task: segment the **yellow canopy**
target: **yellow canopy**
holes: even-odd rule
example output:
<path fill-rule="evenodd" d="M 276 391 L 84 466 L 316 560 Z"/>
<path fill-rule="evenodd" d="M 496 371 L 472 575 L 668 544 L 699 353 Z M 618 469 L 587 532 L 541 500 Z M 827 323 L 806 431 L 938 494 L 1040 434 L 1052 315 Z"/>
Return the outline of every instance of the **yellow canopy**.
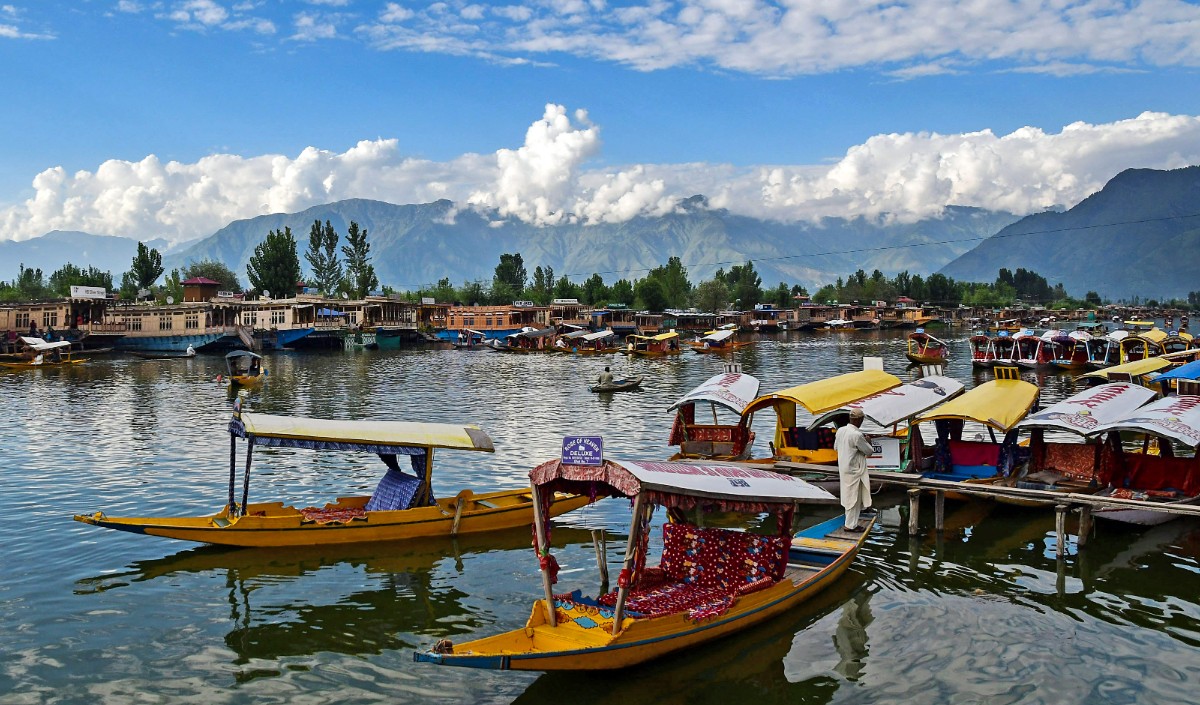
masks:
<path fill-rule="evenodd" d="M 1134 377 L 1158 371 L 1170 366 L 1170 359 L 1162 357 L 1149 357 L 1081 375 L 1078 379 L 1094 378 L 1108 380 L 1110 373 L 1124 373 Z"/>
<path fill-rule="evenodd" d="M 258 438 L 276 438 L 291 441 L 382 446 L 402 446 L 494 452 L 494 446 L 489 436 L 476 426 L 447 424 L 386 421 L 360 421 L 320 419 L 271 415 L 245 412 L 239 416 L 246 435 Z"/>
<path fill-rule="evenodd" d="M 1167 333 L 1159 328 L 1154 328 L 1152 329 L 1138 334 L 1139 336 L 1148 340 L 1154 343 L 1158 343 L 1167 337 Z"/>
<path fill-rule="evenodd" d="M 862 399 L 900 386 L 901 379 L 880 370 L 866 370 L 840 375 L 760 396 L 748 405 L 743 412 L 743 416 L 768 406 L 774 406 L 781 402 L 789 402 L 803 407 L 815 415 L 836 409 Z"/>
<path fill-rule="evenodd" d="M 943 419 L 951 419 L 975 421 L 1000 431 L 1007 432 L 1027 415 L 1038 397 L 1038 386 L 1022 380 L 1008 379 L 999 379 L 987 382 L 948 402 L 917 416 L 914 420 L 914 425 L 927 421 Z"/>
<path fill-rule="evenodd" d="M 629 338 L 633 338 L 641 340 L 654 341 L 663 341 L 678 337 L 679 334 L 673 330 L 668 332 L 659 334 L 652 336 L 632 335 L 626 336 Z"/>

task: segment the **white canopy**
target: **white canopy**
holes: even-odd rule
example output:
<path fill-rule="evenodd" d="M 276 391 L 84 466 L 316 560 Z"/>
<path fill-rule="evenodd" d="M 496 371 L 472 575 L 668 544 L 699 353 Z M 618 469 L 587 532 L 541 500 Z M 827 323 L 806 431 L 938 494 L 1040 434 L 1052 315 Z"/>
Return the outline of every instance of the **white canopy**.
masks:
<path fill-rule="evenodd" d="M 1122 418 L 1098 427 L 1093 433 L 1111 431 L 1125 431 L 1150 434 L 1172 439 L 1192 448 L 1200 447 L 1200 396 L 1188 395 L 1182 395 L 1162 398 L 1143 407 L 1134 410 Z"/>
<path fill-rule="evenodd" d="M 21 340 L 28 346 L 38 352 L 45 352 L 62 348 L 69 348 L 71 344 L 69 341 L 65 341 L 48 342 L 40 338 L 25 336 L 21 336 Z"/>
<path fill-rule="evenodd" d="M 724 407 L 736 414 L 740 415 L 747 405 L 757 397 L 760 385 L 759 380 L 751 375 L 743 373 L 722 373 L 714 376 L 690 392 L 670 407 L 671 411 L 688 404 L 705 401 Z"/>
<path fill-rule="evenodd" d="M 609 329 L 592 333 L 588 333 L 583 336 L 583 340 L 590 342 L 607 338 L 612 337 L 615 335 L 613 331 Z"/>
<path fill-rule="evenodd" d="M 1115 382 L 1092 387 L 1059 402 L 1028 417 L 1017 425 L 1021 429 L 1051 429 L 1086 435 L 1094 433 L 1100 426 L 1128 416 L 1155 396 L 1155 392 L 1143 386 L 1121 382 Z"/>
<path fill-rule="evenodd" d="M 905 384 L 866 398 L 822 415 L 813 420 L 807 428 L 814 429 L 855 408 L 862 409 L 865 418 L 878 426 L 885 428 L 910 418 L 958 395 L 964 390 L 964 384 L 948 376 L 932 375 L 911 383 Z"/>
<path fill-rule="evenodd" d="M 735 333 L 735 331 L 727 329 L 723 329 L 712 332 L 702 337 L 700 341 L 706 341 L 715 343 L 722 342 L 731 338 Z"/>
<path fill-rule="evenodd" d="M 806 501 L 835 501 L 835 497 L 827 491 L 795 477 L 753 467 L 726 465 L 689 464 L 672 462 L 634 461 L 615 461 L 636 478 L 643 489 L 669 493 L 725 499 L 769 502 Z"/>

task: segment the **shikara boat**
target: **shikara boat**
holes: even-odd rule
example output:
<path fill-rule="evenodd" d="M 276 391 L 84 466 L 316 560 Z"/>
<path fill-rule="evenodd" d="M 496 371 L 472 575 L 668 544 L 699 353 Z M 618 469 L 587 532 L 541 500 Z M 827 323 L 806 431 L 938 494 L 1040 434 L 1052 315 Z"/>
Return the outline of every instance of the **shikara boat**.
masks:
<path fill-rule="evenodd" d="M 906 357 L 915 364 L 946 364 L 949 349 L 945 342 L 925 332 L 923 328 L 919 328 L 907 336 L 907 346 Z"/>
<path fill-rule="evenodd" d="M 569 334 L 569 347 L 572 352 L 583 355 L 615 354 L 619 349 L 615 341 L 617 336 L 610 328 L 600 331 L 593 332 L 587 331 L 581 331 L 577 334 Z"/>
<path fill-rule="evenodd" d="M 329 420 L 280 416 L 236 411 L 228 427 L 230 435 L 230 464 L 227 506 L 214 515 L 180 518 L 110 517 L 101 512 L 73 517 L 77 521 L 123 531 L 228 546 L 298 546 L 443 537 L 529 525 L 533 515 L 529 490 L 508 490 L 475 494 L 467 488 L 454 497 L 434 499 L 431 480 L 434 449 L 494 452 L 492 440 L 476 426 L 406 422 Z M 371 496 L 343 496 L 321 508 L 285 506 L 282 501 L 254 503 L 248 501 L 251 460 L 255 446 L 367 452 L 377 454 L 388 469 Z M 547 513 L 554 516 L 585 505 L 589 498 L 554 494 Z M 247 442 L 241 501 L 236 501 L 236 450 L 239 437 Z M 402 472 L 397 461 L 400 456 L 409 456 L 413 474 Z"/>
<path fill-rule="evenodd" d="M 71 342 L 64 340 L 49 342 L 36 337 L 22 336 L 19 338 L 25 346 L 26 352 L 21 354 L 21 359 L 11 358 L 4 362 L 0 362 L 0 366 L 11 369 L 36 369 L 56 367 L 69 367 L 89 362 L 88 358 L 75 357 L 71 349 Z"/>
<path fill-rule="evenodd" d="M 802 408 L 814 417 L 836 410 L 869 397 L 891 390 L 901 385 L 901 379 L 880 370 L 865 370 L 848 373 L 774 392 L 758 397 L 745 407 L 739 423 L 747 429 L 752 427 L 754 413 L 770 408 L 776 415 L 775 433 L 771 455 L 778 460 L 812 463 L 825 463 L 836 462 L 837 457 L 833 447 L 833 433 L 827 429 L 810 432 L 807 428 L 808 422 L 797 419 L 798 409 Z"/>
<path fill-rule="evenodd" d="M 263 364 L 263 358 L 258 354 L 243 350 L 235 350 L 227 354 L 225 358 L 228 374 L 223 378 L 219 378 L 219 381 L 227 381 L 231 387 L 247 387 L 260 385 L 269 373 Z"/>
<path fill-rule="evenodd" d="M 1055 369 L 1065 371 L 1074 371 L 1086 369 L 1089 359 L 1088 343 L 1092 338 L 1091 334 L 1081 331 L 1074 331 L 1068 334 L 1056 335 L 1051 340 L 1053 358 L 1049 362 Z"/>
<path fill-rule="evenodd" d="M 1014 336 L 1016 348 L 1014 363 L 1019 366 L 1029 368 L 1035 368 L 1049 366 L 1054 357 L 1051 339 L 1061 331 L 1048 331 L 1040 336 L 1030 331 L 1025 331 Z"/>
<path fill-rule="evenodd" d="M 760 384 L 757 378 L 746 373 L 729 372 L 715 375 L 673 404 L 668 410 L 676 413 L 668 444 L 680 448 L 671 460 L 689 459 L 742 460 L 749 458 L 755 435 L 749 426 L 740 423 L 742 411 L 758 396 Z M 702 420 L 698 413 L 704 405 L 711 414 L 711 424 L 707 414 Z M 723 412 L 734 416 L 723 424 L 719 416 Z"/>
<path fill-rule="evenodd" d="M 1130 381 L 1140 384 L 1149 385 L 1151 379 L 1155 377 L 1157 373 L 1165 370 L 1171 366 L 1170 360 L 1160 357 L 1152 357 L 1100 369 L 1077 377 L 1076 381 L 1091 385 L 1101 384 L 1111 381 Z"/>
<path fill-rule="evenodd" d="M 1106 446 L 1113 460 L 1107 466 L 1101 462 L 1101 470 L 1112 469 L 1109 474 L 1099 480 L 1108 486 L 1094 495 L 1184 505 L 1200 505 L 1200 395 L 1179 395 L 1162 398 L 1133 410 L 1121 418 L 1097 427 L 1095 434 L 1107 433 Z M 1156 525 L 1178 518 L 1176 514 L 1140 508 L 1107 507 L 1094 510 L 1093 517 L 1137 525 Z M 1136 447 L 1132 452 L 1122 444 L 1122 435 L 1130 436 Z M 1190 456 L 1178 457 L 1175 450 L 1176 445 L 1189 450 Z"/>
<path fill-rule="evenodd" d="M 972 366 L 978 368 L 990 368 L 996 364 L 997 355 L 994 343 L 992 337 L 980 332 L 970 337 L 969 341 L 972 351 Z"/>
<path fill-rule="evenodd" d="M 452 343 L 454 349 L 467 351 L 486 350 L 490 348 L 484 345 L 487 338 L 486 334 L 482 332 L 467 328 L 458 331 L 457 335 Z"/>
<path fill-rule="evenodd" d="M 708 332 L 698 340 L 688 342 L 689 348 L 698 353 L 718 354 L 730 352 L 748 346 L 753 345 L 756 341 L 739 341 L 735 339 L 736 331 L 731 329 L 719 329 Z"/>
<path fill-rule="evenodd" d="M 1030 416 L 1018 423 L 1017 430 L 1029 433 L 1028 462 L 1008 476 L 998 476 L 981 483 L 1065 493 L 1088 493 L 1098 491 L 1106 481 L 1101 470 L 1105 447 L 1096 438 L 1097 428 L 1122 418 L 1155 397 L 1155 392 L 1145 387 L 1127 382 L 1113 382 L 1086 389 Z M 1024 506 L 1038 506 L 1039 502 L 1017 498 L 998 496 L 996 501 Z M 1046 438 L 1047 431 L 1062 437 L 1077 437 L 1075 443 Z"/>
<path fill-rule="evenodd" d="M 632 391 L 640 389 L 643 377 L 635 377 L 637 378 L 615 379 L 610 383 L 606 384 L 597 384 L 589 387 L 589 391 L 596 393 L 609 393 L 625 391 Z"/>
<path fill-rule="evenodd" d="M 1037 400 L 1039 391 L 1036 385 L 1014 378 L 999 378 L 984 383 L 948 402 L 916 416 L 913 420 L 909 444 L 910 466 L 927 478 L 951 481 L 972 481 L 1010 475 L 1017 464 L 1018 437 L 1016 426 L 1030 412 Z M 920 425 L 933 422 L 936 430 L 936 439 L 932 447 L 926 447 L 920 432 Z"/>
<path fill-rule="evenodd" d="M 644 357 L 658 357 L 681 354 L 678 332 L 672 331 L 651 336 L 631 335 L 626 337 L 627 345 L 620 351 L 627 354 Z"/>
<path fill-rule="evenodd" d="M 537 513 L 536 546 L 544 590 L 523 628 L 454 645 L 444 639 L 430 650 L 414 653 L 415 661 L 445 665 L 506 670 L 566 671 L 619 669 L 692 648 L 776 618 L 829 587 L 846 571 L 863 542 L 874 515 L 860 531 L 844 532 L 840 515 L 792 536 L 793 509 L 800 503 L 834 503 L 833 496 L 798 479 L 764 470 L 741 467 L 655 462 L 606 461 L 602 467 L 569 466 L 556 461 L 537 466 L 529 475 L 536 499 L 554 492 L 575 492 L 633 500 L 633 522 L 617 590 L 594 598 L 577 592 L 554 594 L 558 566 L 550 550 L 549 521 Z M 711 526 L 715 512 L 770 512 L 777 520 L 766 523 L 777 530 L 769 536 Z M 658 566 L 647 567 L 649 523 L 656 506 L 664 506 L 673 520 L 662 527 L 664 550 Z M 705 518 L 702 526 L 687 520 L 692 510 Z"/>
<path fill-rule="evenodd" d="M 823 428 L 827 436 L 835 433 L 834 427 L 848 422 L 851 410 L 857 408 L 863 412 L 864 420 L 861 430 L 875 448 L 875 453 L 866 459 L 869 470 L 906 471 L 908 463 L 909 424 L 915 416 L 958 397 L 964 391 L 964 384 L 952 378 L 940 375 L 931 375 L 871 396 L 818 416 L 805 428 L 808 433 L 819 433 Z M 829 464 L 838 462 L 835 453 L 822 459 L 815 459 L 807 462 L 821 460 Z M 829 487 L 838 485 L 835 478 Z"/>

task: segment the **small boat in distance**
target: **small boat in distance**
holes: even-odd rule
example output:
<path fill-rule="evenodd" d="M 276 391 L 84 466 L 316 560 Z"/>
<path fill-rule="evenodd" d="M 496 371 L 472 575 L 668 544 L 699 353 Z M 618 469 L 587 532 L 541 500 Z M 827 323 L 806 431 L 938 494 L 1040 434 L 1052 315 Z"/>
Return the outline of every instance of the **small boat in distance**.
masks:
<path fill-rule="evenodd" d="M 946 343 L 929 334 L 923 328 L 919 328 L 907 336 L 907 347 L 906 356 L 913 364 L 927 364 L 944 365 L 948 358 L 948 347 Z"/>
<path fill-rule="evenodd" d="M 478 426 L 410 422 L 330 420 L 242 412 L 235 402 L 235 413 L 228 426 L 231 448 L 227 505 L 216 514 L 196 517 L 110 517 L 101 512 L 73 517 L 77 521 L 116 530 L 226 546 L 307 546 L 444 537 L 527 526 L 533 517 L 532 498 L 527 488 L 475 494 L 466 488 L 453 498 L 435 499 L 430 481 L 436 449 L 494 452 L 492 441 Z M 356 451 L 379 456 L 387 470 L 370 496 L 344 496 L 322 507 L 295 508 L 280 501 L 249 503 L 251 460 L 255 446 L 335 451 Z M 553 517 L 589 503 L 586 496 L 550 495 L 543 510 Z M 247 447 L 240 503 L 236 497 L 236 439 L 245 439 Z M 412 474 L 401 471 L 398 460 L 408 455 Z"/>
<path fill-rule="evenodd" d="M 673 330 L 652 336 L 630 335 L 626 337 L 627 345 L 620 351 L 634 356 L 649 357 L 659 357 L 681 354 L 678 333 Z"/>
<path fill-rule="evenodd" d="M 558 565 L 550 550 L 549 521 L 540 513 L 535 516 L 536 549 L 542 576 L 543 598 L 536 601 L 523 628 L 458 644 L 440 640 L 431 650 L 416 652 L 413 660 L 453 666 L 509 670 L 559 671 L 620 669 L 698 646 L 783 615 L 835 583 L 856 556 L 875 517 L 872 513 L 856 531 L 843 531 L 841 514 L 792 535 L 793 512 L 799 504 L 833 504 L 833 496 L 796 478 L 757 468 L 644 461 L 605 461 L 602 467 L 585 467 L 553 461 L 540 465 L 529 473 L 535 501 L 553 492 L 579 492 L 634 501 L 628 547 L 616 590 L 592 598 L 579 591 L 555 595 Z M 723 511 L 773 515 L 766 523 L 775 533 L 758 534 L 714 526 Z M 663 525 L 663 554 L 657 566 L 647 566 L 650 518 L 660 505 L 676 520 Z"/>
<path fill-rule="evenodd" d="M 20 340 L 25 345 L 25 351 L 16 357 L 0 363 L 1 366 L 11 369 L 35 369 L 55 367 L 67 367 L 87 363 L 89 358 L 80 358 L 74 357 L 71 347 L 72 343 L 66 340 L 48 342 L 40 338 L 25 336 L 21 336 Z"/>
<path fill-rule="evenodd" d="M 268 370 L 264 367 L 262 357 L 255 353 L 243 350 L 236 350 L 226 354 L 225 359 L 228 373 L 224 378 L 218 377 L 218 381 L 227 381 L 231 387 L 246 387 L 260 385 L 268 374 Z"/>
<path fill-rule="evenodd" d="M 730 352 L 746 346 L 754 345 L 755 341 L 738 341 L 735 337 L 736 330 L 731 329 L 720 329 L 709 331 L 702 337 L 696 341 L 687 342 L 694 352 L 701 353 L 719 354 Z"/>
<path fill-rule="evenodd" d="M 610 383 L 606 384 L 597 384 L 589 386 L 589 391 L 596 393 L 608 393 L 639 390 L 643 377 L 635 377 L 637 378 L 615 379 Z"/>

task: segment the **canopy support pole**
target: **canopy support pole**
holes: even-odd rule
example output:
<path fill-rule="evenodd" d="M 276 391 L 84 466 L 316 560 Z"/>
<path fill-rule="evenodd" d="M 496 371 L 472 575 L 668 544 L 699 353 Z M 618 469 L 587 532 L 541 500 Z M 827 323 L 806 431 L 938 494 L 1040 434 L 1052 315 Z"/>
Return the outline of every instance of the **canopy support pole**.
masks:
<path fill-rule="evenodd" d="M 230 436 L 231 441 L 230 446 L 230 466 L 229 473 L 228 504 L 230 514 L 234 511 L 236 476 L 236 436 L 231 433 Z"/>
<path fill-rule="evenodd" d="M 535 547 L 539 560 L 548 550 L 544 528 L 546 519 L 542 513 L 542 507 L 541 494 L 539 488 L 536 484 L 531 484 L 531 491 L 533 507 L 535 532 Z M 557 619 L 555 610 L 552 590 L 551 577 L 548 571 L 544 569 L 540 569 L 544 592 L 544 604 L 547 624 L 552 627 L 557 627 Z"/>
<path fill-rule="evenodd" d="M 248 499 L 248 492 L 250 472 L 254 444 L 252 435 L 247 435 L 248 446 L 243 479 L 243 486 L 242 501 L 239 513 L 240 516 L 245 516 Z"/>
<path fill-rule="evenodd" d="M 598 567 L 602 581 L 602 585 L 606 587 L 609 583 L 609 575 L 607 561 L 607 542 L 604 528 L 599 530 L 592 530 L 591 533 L 598 563 Z M 602 588 L 601 593 L 608 591 Z"/>
<path fill-rule="evenodd" d="M 641 535 L 641 518 L 645 504 L 645 493 L 640 491 L 636 498 L 633 510 L 633 520 L 627 544 L 621 575 L 618 581 L 618 593 L 614 609 L 614 619 L 612 633 L 616 636 L 621 630 L 621 626 L 624 616 L 624 608 L 629 589 L 629 583 L 633 579 L 629 572 L 635 560 L 636 547 L 640 545 Z M 626 576 L 630 576 L 623 580 Z"/>

